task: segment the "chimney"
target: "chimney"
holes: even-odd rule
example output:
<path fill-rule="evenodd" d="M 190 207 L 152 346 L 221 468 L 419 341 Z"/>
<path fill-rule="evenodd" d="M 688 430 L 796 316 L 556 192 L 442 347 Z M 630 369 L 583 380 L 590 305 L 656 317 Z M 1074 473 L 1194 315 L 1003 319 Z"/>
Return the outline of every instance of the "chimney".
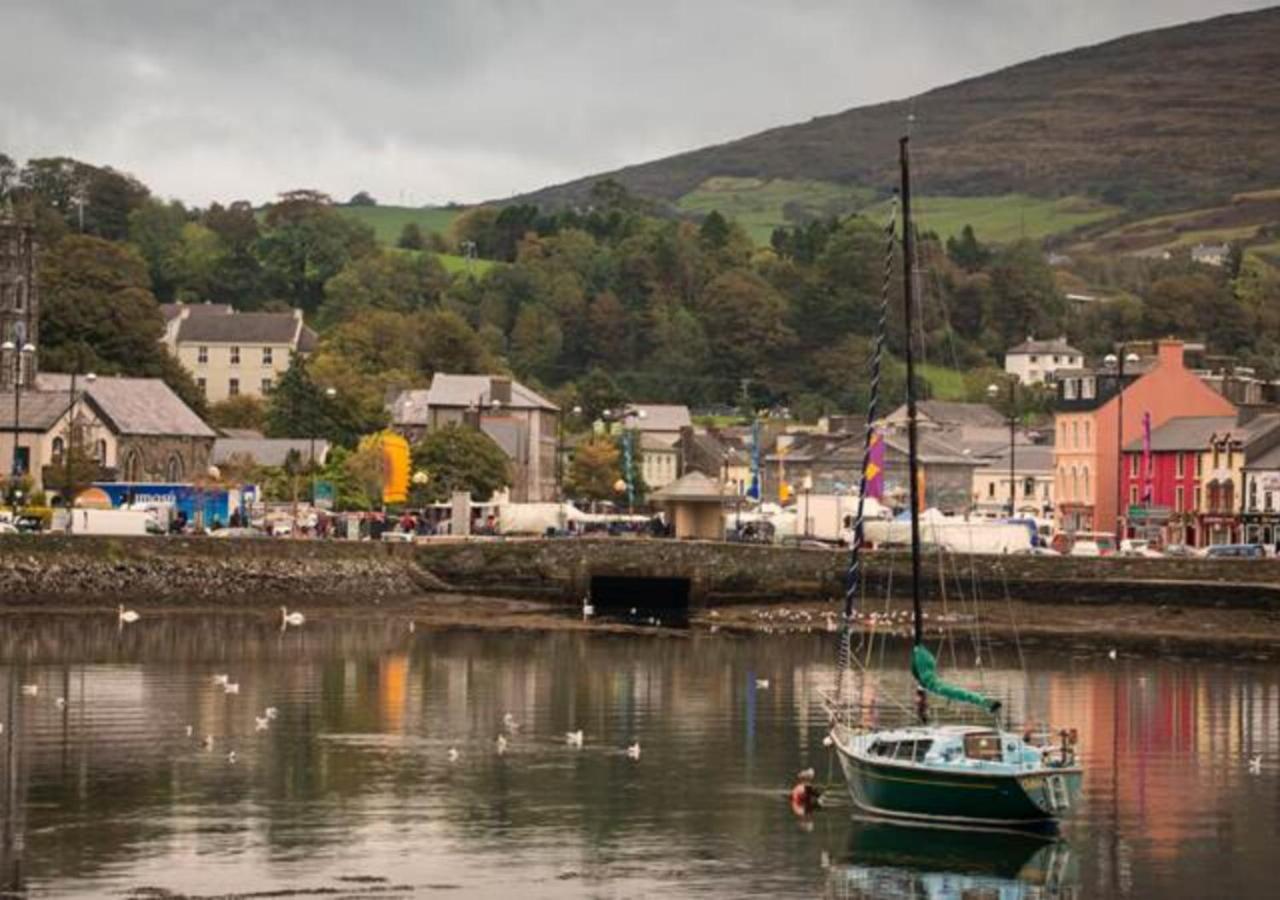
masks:
<path fill-rule="evenodd" d="M 1157 355 L 1158 365 L 1162 367 L 1183 368 L 1183 342 L 1179 340 L 1167 339 L 1157 341 Z"/>
<path fill-rule="evenodd" d="M 495 376 L 490 377 L 490 401 L 496 400 L 505 407 L 510 406 L 512 399 L 512 386 L 511 379 L 507 377 Z"/>

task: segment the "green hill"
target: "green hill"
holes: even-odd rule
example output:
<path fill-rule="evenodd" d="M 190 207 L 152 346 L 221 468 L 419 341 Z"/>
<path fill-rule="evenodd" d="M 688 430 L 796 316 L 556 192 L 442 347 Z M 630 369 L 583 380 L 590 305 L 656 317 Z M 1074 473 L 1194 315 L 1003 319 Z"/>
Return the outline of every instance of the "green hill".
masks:
<path fill-rule="evenodd" d="M 380 242 L 389 245 L 394 245 L 405 225 L 415 221 L 423 231 L 443 234 L 455 217 L 461 213 L 461 209 L 438 207 L 362 206 L 342 205 L 334 208 L 344 215 L 362 222 L 373 228 Z"/>
<path fill-rule="evenodd" d="M 1186 208 L 1224 201 L 1231 193 L 1271 186 L 1280 164 L 1280 7 L 1136 34 L 1094 46 L 1048 56 L 902 100 L 853 109 L 729 142 L 543 189 L 519 199 L 547 206 L 584 203 L 593 182 L 611 176 L 635 193 L 693 212 L 702 211 L 719 178 L 751 179 L 773 192 L 770 210 L 780 209 L 789 201 L 823 207 L 824 195 L 886 194 L 896 181 L 896 142 L 911 113 L 918 194 L 975 199 L 1028 195 L 1051 200 L 1084 196 L 1136 211 Z M 752 210 L 747 225 L 758 233 L 775 213 Z"/>

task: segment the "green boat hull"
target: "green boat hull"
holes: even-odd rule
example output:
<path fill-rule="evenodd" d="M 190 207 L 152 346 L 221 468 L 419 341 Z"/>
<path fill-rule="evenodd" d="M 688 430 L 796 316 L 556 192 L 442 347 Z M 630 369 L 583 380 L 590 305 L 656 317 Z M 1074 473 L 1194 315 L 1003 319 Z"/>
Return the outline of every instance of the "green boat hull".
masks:
<path fill-rule="evenodd" d="M 843 747 L 836 747 L 853 802 L 867 813 L 921 821 L 1009 827 L 1042 825 L 1054 822 L 1073 805 L 1080 789 L 1081 773 L 1078 769 L 1045 770 L 1015 774 L 987 774 L 938 770 L 864 759 Z M 1056 804 L 1051 792 L 1050 779 L 1059 779 Z M 1061 804 L 1065 789 L 1068 805 Z"/>

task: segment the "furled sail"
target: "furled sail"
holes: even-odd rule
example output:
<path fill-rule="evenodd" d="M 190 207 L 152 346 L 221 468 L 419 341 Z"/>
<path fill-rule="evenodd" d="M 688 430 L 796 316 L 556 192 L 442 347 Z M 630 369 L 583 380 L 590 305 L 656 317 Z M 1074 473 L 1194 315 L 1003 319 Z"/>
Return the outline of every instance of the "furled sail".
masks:
<path fill-rule="evenodd" d="M 913 647 L 911 668 L 912 673 L 918 684 L 928 692 L 941 697 L 977 706 L 994 713 L 1001 708 L 1001 702 L 985 696 L 945 682 L 938 676 L 936 660 L 930 651 L 922 644 L 918 644 Z"/>

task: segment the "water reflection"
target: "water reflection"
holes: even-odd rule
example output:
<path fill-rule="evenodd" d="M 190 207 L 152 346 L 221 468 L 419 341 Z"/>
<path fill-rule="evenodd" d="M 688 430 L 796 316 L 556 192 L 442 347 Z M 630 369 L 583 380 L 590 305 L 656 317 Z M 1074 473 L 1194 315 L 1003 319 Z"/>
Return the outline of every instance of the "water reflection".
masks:
<path fill-rule="evenodd" d="M 368 891 L 402 886 L 404 896 L 448 885 L 464 895 L 578 896 L 698 893 L 710 896 L 1268 896 L 1279 808 L 1280 672 L 1256 665 L 1123 660 L 1063 648 L 1030 654 L 1036 666 L 1025 675 L 1008 652 L 977 669 L 955 654 L 958 679 L 1002 697 L 1015 725 L 1047 718 L 1078 725 L 1088 772 L 1080 810 L 1058 843 L 983 841 L 849 821 L 847 809 L 822 812 L 811 831 L 797 828 L 784 799 L 791 776 L 807 765 L 834 779 L 818 691 L 832 684 L 831 647 L 825 635 L 749 638 L 665 631 L 656 635 L 409 630 L 403 617 L 323 620 L 281 634 L 277 618 L 238 615 L 153 617 L 120 631 L 113 616 L 0 619 L 0 683 L 4 792 L 0 888 L 86 897 L 151 888 L 214 896 L 233 891 Z M 858 688 L 866 700 L 906 694 L 905 648 L 890 645 Z M 521 725 L 503 756 L 493 749 L 507 712 Z M 212 682 L 219 672 L 242 685 L 232 696 Z M 267 731 L 254 725 L 268 705 L 280 709 Z M 1245 759 L 1258 752 L 1265 758 L 1261 774 L 1249 774 Z M 581 728 L 584 748 L 568 747 L 563 734 Z M 623 752 L 636 739 L 644 749 L 638 763 Z"/>
<path fill-rule="evenodd" d="M 841 900 L 889 897 L 927 898 L 931 900 L 1034 900 L 1077 897 L 1078 872 L 1068 844 L 1060 839 L 1015 832 L 968 831 L 911 827 L 881 822 L 853 822 L 844 857 L 833 862 L 827 884 L 827 896 Z"/>

